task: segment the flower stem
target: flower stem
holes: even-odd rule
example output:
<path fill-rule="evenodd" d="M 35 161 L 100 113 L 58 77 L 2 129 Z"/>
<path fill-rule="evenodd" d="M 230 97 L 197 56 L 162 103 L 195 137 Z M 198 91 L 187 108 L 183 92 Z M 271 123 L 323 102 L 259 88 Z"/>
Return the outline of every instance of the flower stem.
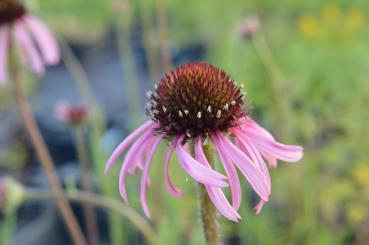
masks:
<path fill-rule="evenodd" d="M 108 210 L 113 211 L 122 215 L 129 219 L 142 233 L 148 242 L 148 244 L 154 245 L 158 243 L 156 243 L 156 236 L 152 228 L 145 219 L 141 216 L 133 209 L 110 197 L 105 196 L 83 191 L 74 191 L 66 193 L 60 193 L 63 197 L 67 198 L 72 202 L 85 203 Z M 26 188 L 25 193 L 25 202 L 32 202 L 36 201 L 38 202 L 46 200 L 53 200 L 53 194 L 48 191 L 41 190 L 33 188 Z"/>
<path fill-rule="evenodd" d="M 282 137 L 287 140 L 291 138 L 290 135 L 291 129 L 289 117 L 290 111 L 288 104 L 287 98 L 279 95 L 284 94 L 283 87 L 285 80 L 284 76 L 282 72 L 277 65 L 275 59 L 262 31 L 263 30 L 259 30 L 259 33 L 252 38 L 252 42 L 255 49 L 267 73 L 269 79 L 267 79 L 268 85 L 269 91 L 270 89 L 271 100 L 277 111 L 276 116 L 277 114 L 276 122 L 279 129 Z"/>
<path fill-rule="evenodd" d="M 81 230 L 76 218 L 73 213 L 72 209 L 66 198 L 63 197 L 63 189 L 58 177 L 51 157 L 34 118 L 22 87 L 15 49 L 11 44 L 10 51 L 10 55 L 9 59 L 10 71 L 11 76 L 14 82 L 14 94 L 23 121 L 32 143 L 36 151 L 42 167 L 46 175 L 53 194 L 56 199 L 59 208 L 66 225 L 75 244 L 80 245 L 85 245 L 86 241 Z"/>
<path fill-rule="evenodd" d="M 165 7 L 163 1 L 164 0 L 156 0 L 156 19 L 158 28 L 159 40 L 160 52 L 162 63 L 163 69 L 164 67 L 165 72 L 169 72 L 172 68 L 173 64 L 170 55 L 170 53 L 167 46 L 168 42 L 168 37 L 167 39 L 168 34 L 168 30 L 166 24 L 166 18 Z"/>
<path fill-rule="evenodd" d="M 153 84 L 161 77 L 158 73 L 160 70 L 160 64 L 158 61 L 159 57 L 160 57 L 157 49 L 157 45 L 153 41 L 151 37 L 151 32 L 153 28 L 152 25 L 152 19 L 153 17 L 148 6 L 147 1 L 143 0 L 139 1 L 139 11 L 140 19 L 142 26 L 142 33 L 143 45 L 145 50 L 146 60 L 147 61 L 150 78 Z"/>
<path fill-rule="evenodd" d="M 89 164 L 88 156 L 87 151 L 87 146 L 84 135 L 84 130 L 83 126 L 77 126 L 75 129 L 75 135 L 78 158 L 81 169 L 82 185 L 82 189 L 86 191 L 93 192 L 93 182 L 91 178 L 91 170 Z M 97 220 L 96 213 L 93 207 L 89 204 L 84 204 L 83 208 L 85 221 L 87 228 L 87 232 L 89 241 L 91 245 L 96 245 L 100 244 L 99 241 L 99 232 Z"/>
<path fill-rule="evenodd" d="M 129 122 L 129 126 L 137 125 L 136 124 L 140 114 L 140 82 L 138 78 L 137 69 L 134 60 L 133 48 L 132 43 L 132 15 L 131 11 L 128 11 L 124 14 L 120 14 L 116 16 L 116 23 L 117 43 L 121 61 L 122 65 L 123 75 L 123 83 L 124 92 L 127 97 L 127 101 L 129 109 L 129 114 L 131 119 Z"/>
<path fill-rule="evenodd" d="M 202 224 L 205 240 L 207 245 L 220 245 L 221 243 L 219 236 L 218 227 L 217 216 L 217 212 L 216 208 L 212 202 L 209 197 L 206 189 L 204 185 L 199 184 L 199 188 L 200 208 Z M 204 154 L 210 164 L 214 169 L 215 161 L 213 153 L 213 148 L 211 144 L 203 145 Z"/>

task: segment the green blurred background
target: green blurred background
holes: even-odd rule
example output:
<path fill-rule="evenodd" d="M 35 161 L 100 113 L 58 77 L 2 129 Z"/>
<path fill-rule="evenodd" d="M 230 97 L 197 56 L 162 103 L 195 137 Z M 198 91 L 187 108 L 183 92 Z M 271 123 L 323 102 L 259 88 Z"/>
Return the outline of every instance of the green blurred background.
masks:
<path fill-rule="evenodd" d="M 127 107 L 121 111 L 125 118 L 117 124 L 127 134 L 143 121 L 146 88 L 151 89 L 170 66 L 201 59 L 222 68 L 238 82 L 244 84 L 248 99 L 253 105 L 252 116 L 283 143 L 301 145 L 305 147 L 305 157 L 297 164 L 280 163 L 278 169 L 272 169 L 272 196 L 260 215 L 255 215 L 252 208 L 257 201 L 246 182 L 242 180 L 244 197 L 240 211 L 243 220 L 237 224 L 221 218 L 222 236 L 225 244 L 369 244 L 369 75 L 369 2 L 365 0 L 344 1 L 258 0 L 243 1 L 197 0 L 180 1 L 176 0 L 88 0 L 70 0 L 56 1 L 28 0 L 27 3 L 32 13 L 42 17 L 59 37 L 71 45 L 94 50 L 107 43 L 116 46 L 125 71 L 121 79 L 122 97 L 126 98 Z M 157 155 L 151 173 L 153 183 L 148 192 L 149 205 L 154 216 L 150 223 L 154 230 L 158 244 L 203 244 L 196 195 L 196 185 L 176 164 L 172 164 L 173 181 L 185 190 L 184 198 L 174 199 L 166 192 L 163 176 L 163 153 Z M 106 105 L 97 103 L 98 112 L 93 118 L 88 135 L 98 192 L 120 200 L 118 186 L 119 166 L 115 167 L 108 177 L 103 176 L 104 164 L 114 145 L 102 146 L 101 140 L 110 126 Z M 144 244 L 145 240 L 135 226 L 123 216 L 110 213 L 99 228 L 105 240 L 102 244 Z M 19 171 L 25 171 L 28 157 L 21 154 L 23 148 L 21 143 L 13 155 L 2 152 L 1 165 L 3 172 L 17 177 Z M 238 30 L 243 19 L 258 14 L 262 26 L 249 38 L 242 38 Z M 130 203 L 138 213 L 142 214 L 139 202 L 139 175 L 127 178 Z M 15 234 L 16 217 L 22 216 L 16 209 L 2 219 L 3 234 Z M 143 63 L 137 62 L 137 42 L 142 46 Z M 5 101 L 1 107 L 11 107 L 11 101 L 4 92 L 0 98 Z M 178 49 L 190 58 L 175 59 Z M 30 87 L 30 95 L 38 91 L 38 84 Z M 109 86 L 107 79 L 101 78 L 100 82 Z M 142 73 L 147 73 L 148 79 L 142 80 Z M 109 42 L 112 32 L 115 41 Z"/>

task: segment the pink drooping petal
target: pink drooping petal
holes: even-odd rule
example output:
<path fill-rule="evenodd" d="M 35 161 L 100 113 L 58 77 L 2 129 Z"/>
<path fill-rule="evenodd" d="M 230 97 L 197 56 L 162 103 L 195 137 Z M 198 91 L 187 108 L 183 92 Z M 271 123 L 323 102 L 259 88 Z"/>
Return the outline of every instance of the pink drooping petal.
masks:
<path fill-rule="evenodd" d="M 240 126 L 244 129 L 251 128 L 259 132 L 265 136 L 265 137 L 270 139 L 274 141 L 276 141 L 275 140 L 271 133 L 266 130 L 266 129 L 262 127 L 258 124 L 252 119 L 248 117 L 246 118 L 245 119 L 245 123 Z"/>
<path fill-rule="evenodd" d="M 219 187 L 226 187 L 229 185 L 224 181 L 227 177 L 211 169 L 205 167 L 191 156 L 188 152 L 185 151 L 181 144 L 183 138 L 182 136 L 176 146 L 177 155 L 180 163 L 182 167 L 192 178 L 201 183 Z"/>
<path fill-rule="evenodd" d="M 0 28 L 0 84 L 2 84 L 6 82 L 8 74 L 7 73 L 7 61 L 8 57 L 9 39 L 9 30 L 7 26 L 6 25 L 1 27 Z"/>
<path fill-rule="evenodd" d="M 232 202 L 232 207 L 236 210 L 238 210 L 241 204 L 242 194 L 242 192 L 239 179 L 236 168 L 228 156 L 223 149 L 223 147 L 220 141 L 215 135 L 211 135 L 212 142 L 214 143 L 220 159 L 222 163 L 227 175 L 229 179 L 229 184 L 231 192 Z"/>
<path fill-rule="evenodd" d="M 56 40 L 49 30 L 47 26 L 41 21 L 35 17 L 27 15 L 23 19 L 30 31 L 34 35 L 32 35 L 37 44 L 40 49 L 41 53 L 46 64 L 50 65 L 54 65 L 60 62 L 60 51 Z"/>
<path fill-rule="evenodd" d="M 260 151 L 260 152 L 262 155 L 268 162 L 271 167 L 276 168 L 278 165 L 277 158 L 271 156 L 263 151 Z"/>
<path fill-rule="evenodd" d="M 268 183 L 269 191 L 271 191 L 271 181 L 269 172 L 267 167 L 260 153 L 253 144 L 246 141 L 241 140 L 243 139 L 238 139 L 240 145 L 240 149 L 242 149 L 251 157 L 253 161 L 258 163 L 261 171 L 266 174 Z M 264 199 L 260 199 L 259 203 L 254 207 L 256 214 L 260 213 L 265 203 Z"/>
<path fill-rule="evenodd" d="M 174 150 L 177 143 L 175 139 L 174 141 L 168 150 L 166 154 L 165 161 L 165 183 L 169 192 L 174 196 L 176 197 L 180 197 L 182 196 L 182 192 L 180 188 L 175 187 L 171 181 L 169 173 L 169 167 L 170 159 L 172 155 Z"/>
<path fill-rule="evenodd" d="M 219 212 L 227 218 L 233 221 L 238 222 L 239 219 L 241 219 L 240 215 L 237 212 L 230 204 L 223 192 L 220 188 L 207 185 L 205 185 L 205 187 L 209 196 L 209 197 Z M 206 158 L 202 148 L 201 137 L 197 137 L 195 143 L 195 151 L 196 159 L 206 167 L 211 169 L 211 166 Z"/>
<path fill-rule="evenodd" d="M 254 209 L 257 215 L 258 214 L 261 212 L 261 211 L 265 203 L 265 201 L 261 199 L 260 200 L 258 203 L 254 208 Z"/>
<path fill-rule="evenodd" d="M 244 130 L 248 128 L 252 128 L 262 134 L 267 138 L 273 141 L 275 141 L 275 140 L 271 133 L 269 133 L 266 129 L 262 127 L 258 124 L 252 119 L 248 117 L 246 118 L 245 118 L 244 122 L 241 126 Z M 268 162 L 270 166 L 276 168 L 278 164 L 277 163 L 277 158 L 271 156 L 263 151 L 259 151 L 262 155 Z"/>
<path fill-rule="evenodd" d="M 150 212 L 147 204 L 146 193 L 147 188 L 149 179 L 149 173 L 150 167 L 152 163 L 153 156 L 157 148 L 163 137 L 162 135 L 157 137 L 156 138 L 152 143 L 150 150 L 148 152 L 146 160 L 144 166 L 143 174 L 141 178 L 140 197 L 140 201 L 145 214 L 148 218 L 151 218 Z"/>
<path fill-rule="evenodd" d="M 146 154 L 148 150 L 150 141 L 148 139 L 152 137 L 153 133 L 153 132 L 149 130 L 145 132 L 144 132 L 140 138 L 133 143 L 129 150 L 128 150 L 125 158 L 130 162 L 130 166 L 128 170 L 128 172 L 132 175 L 136 174 L 135 173 L 136 168 L 138 168 L 142 170 L 144 169 L 144 163 Z"/>
<path fill-rule="evenodd" d="M 252 129 L 247 129 L 241 134 L 248 139 L 261 151 L 270 156 L 284 161 L 291 162 L 296 162 L 300 160 L 303 156 L 303 149 L 301 146 L 285 145 L 279 143 L 266 137 L 262 134 Z"/>
<path fill-rule="evenodd" d="M 120 156 L 133 141 L 144 132 L 150 128 L 154 127 L 156 124 L 152 121 L 148 121 L 141 126 L 132 133 L 119 144 L 113 152 L 107 162 L 104 173 L 106 175 L 110 170 L 116 161 Z"/>
<path fill-rule="evenodd" d="M 252 162 L 250 158 L 248 157 L 238 148 L 226 137 L 222 133 L 218 132 L 216 135 L 220 141 L 223 146 L 226 153 L 232 160 L 242 173 L 250 184 L 254 190 L 263 200 L 268 201 L 270 193 L 268 185 L 267 178 L 264 173 L 260 170 L 256 163 Z"/>
<path fill-rule="evenodd" d="M 125 201 L 127 203 L 128 203 L 128 199 L 126 193 L 126 187 L 125 180 L 128 170 L 133 167 L 132 166 L 137 164 L 136 159 L 139 158 L 143 158 L 143 154 L 147 146 L 152 143 L 152 142 L 154 138 L 152 131 L 148 131 L 143 134 L 143 135 L 139 137 L 132 147 L 131 147 L 127 153 L 120 171 L 119 180 L 119 188 L 120 194 Z M 142 150 L 138 151 L 140 146 Z"/>
<path fill-rule="evenodd" d="M 250 157 L 252 161 L 258 164 L 260 170 L 265 174 L 269 190 L 270 192 L 271 190 L 271 181 L 269 171 L 266 165 L 264 160 L 261 155 L 261 154 L 252 143 L 250 143 L 246 140 L 235 135 L 238 145 L 237 145 L 246 155 Z"/>
<path fill-rule="evenodd" d="M 25 57 L 25 61 L 31 68 L 36 74 L 41 75 L 45 72 L 45 69 L 44 64 L 32 40 L 29 35 L 25 29 L 24 23 L 20 21 L 19 21 L 14 24 L 14 32 L 15 40 L 20 48 L 23 56 Z"/>

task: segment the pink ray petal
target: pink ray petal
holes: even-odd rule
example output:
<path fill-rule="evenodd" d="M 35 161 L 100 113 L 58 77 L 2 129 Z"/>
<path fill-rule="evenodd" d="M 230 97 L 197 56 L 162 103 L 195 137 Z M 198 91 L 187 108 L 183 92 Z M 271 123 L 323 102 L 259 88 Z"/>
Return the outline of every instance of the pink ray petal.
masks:
<path fill-rule="evenodd" d="M 119 180 L 119 190 L 120 194 L 125 201 L 127 203 L 128 203 L 128 199 L 126 193 L 126 186 L 125 181 L 126 175 L 128 171 L 132 166 L 133 165 L 137 163 L 132 160 L 135 160 L 135 157 L 142 157 L 143 151 L 139 153 L 142 155 L 138 155 L 136 151 L 135 152 L 136 148 L 132 149 L 132 147 L 127 153 L 127 154 L 124 160 L 122 167 L 120 171 Z M 151 131 L 148 131 L 137 140 L 137 142 L 141 143 L 141 147 L 144 143 L 144 146 L 148 145 L 153 142 L 152 141 L 154 137 Z M 141 148 L 145 149 L 144 147 Z"/>
<path fill-rule="evenodd" d="M 243 134 L 246 138 L 250 140 L 259 150 L 273 157 L 289 162 L 296 162 L 300 160 L 303 156 L 303 149 L 301 146 L 287 145 L 282 144 L 265 137 L 264 135 L 252 129 L 247 129 Z"/>
<path fill-rule="evenodd" d="M 221 188 L 205 185 L 205 187 L 208 193 L 209 197 L 220 213 L 227 218 L 235 222 L 239 222 L 237 221 L 242 218 L 241 217 L 236 210 L 232 207 L 222 191 Z M 197 137 L 195 143 L 195 151 L 196 159 L 206 167 L 211 169 L 211 166 L 206 158 L 202 148 L 201 137 Z"/>
<path fill-rule="evenodd" d="M 138 128 L 120 143 L 113 152 L 107 162 L 104 173 L 106 175 L 110 170 L 116 161 L 120 156 L 126 149 L 137 137 L 150 128 L 155 126 L 157 124 L 156 123 L 152 121 L 148 121 Z"/>
<path fill-rule="evenodd" d="M 257 215 L 260 213 L 265 203 L 265 201 L 261 199 L 260 200 L 256 206 L 255 205 L 254 209 Z"/>
<path fill-rule="evenodd" d="M 277 158 L 271 156 L 263 151 L 260 151 L 260 152 L 262 155 L 268 162 L 271 167 L 276 168 L 278 165 Z"/>
<path fill-rule="evenodd" d="M 246 123 L 241 126 L 244 129 L 251 128 L 259 132 L 265 136 L 267 138 L 274 141 L 275 139 L 270 132 L 269 132 L 264 128 L 262 127 L 258 124 L 252 119 L 248 117 L 247 117 L 245 121 Z"/>
<path fill-rule="evenodd" d="M 134 176 L 136 168 L 143 170 L 145 157 L 148 150 L 148 145 L 150 142 L 148 137 L 152 137 L 153 133 L 152 131 L 145 131 L 139 139 L 134 142 L 127 153 L 125 158 L 130 162 L 130 167 L 127 171 Z"/>
<path fill-rule="evenodd" d="M 209 169 L 205 167 L 191 156 L 190 154 L 185 151 L 181 144 L 183 138 L 182 136 L 176 147 L 176 149 L 179 161 L 182 167 L 192 178 L 201 183 L 219 187 L 226 187 L 229 185 L 222 179 L 226 179 L 227 177 L 211 169 Z"/>
<path fill-rule="evenodd" d="M 7 61 L 8 57 L 9 39 L 9 30 L 7 26 L 0 26 L 0 84 L 4 84 L 6 82 L 7 78 Z"/>
<path fill-rule="evenodd" d="M 144 167 L 143 174 L 141 178 L 140 197 L 140 202 L 145 214 L 148 218 L 151 218 L 150 212 L 147 203 L 146 194 L 148 178 L 149 178 L 149 173 L 150 167 L 152 163 L 153 156 L 161 141 L 163 137 L 164 136 L 160 135 L 154 140 L 153 141 L 150 147 L 151 147 L 147 155 L 146 161 L 144 165 Z"/>
<path fill-rule="evenodd" d="M 226 137 L 222 133 L 218 132 L 217 136 L 223 146 L 226 153 L 232 160 L 242 173 L 250 184 L 254 190 L 263 200 L 267 201 L 270 193 L 267 182 L 267 178 L 263 172 L 259 170 L 258 166 L 253 162 L 238 148 Z"/>
<path fill-rule="evenodd" d="M 254 162 L 258 162 L 259 164 L 259 166 L 262 171 L 267 177 L 268 185 L 270 193 L 271 191 L 271 181 L 269 172 L 263 159 L 260 152 L 259 152 L 253 144 L 246 141 L 241 140 L 243 139 L 238 139 L 240 143 L 240 148 L 247 152 L 251 157 Z M 256 214 L 259 214 L 261 211 L 265 203 L 266 202 L 262 199 L 261 198 L 259 202 L 254 208 Z"/>
<path fill-rule="evenodd" d="M 231 192 L 232 200 L 232 207 L 237 210 L 238 210 L 241 204 L 242 194 L 242 192 L 239 179 L 236 168 L 232 162 L 223 149 L 223 147 L 218 139 L 215 135 L 211 135 L 211 139 L 215 146 L 219 156 L 227 175 L 229 179 L 229 184 Z"/>
<path fill-rule="evenodd" d="M 244 139 L 236 134 L 235 136 L 237 140 L 238 144 L 238 146 L 246 155 L 251 157 L 252 161 L 258 164 L 260 170 L 265 174 L 269 190 L 269 193 L 271 190 L 271 181 L 269 171 L 266 165 L 264 160 L 261 155 L 261 154 L 252 143 L 248 142 L 247 139 Z"/>
<path fill-rule="evenodd" d="M 176 138 L 168 150 L 166 154 L 165 161 L 165 183 L 169 192 L 174 196 L 176 197 L 180 197 L 182 196 L 182 192 L 180 188 L 175 187 L 171 181 L 169 174 L 169 167 L 170 159 L 176 146 L 178 140 Z"/>
<path fill-rule="evenodd" d="M 15 39 L 21 50 L 25 58 L 26 63 L 29 65 L 36 74 L 40 75 L 44 74 L 45 70 L 44 64 L 32 40 L 27 32 L 23 23 L 19 21 L 14 24 L 14 31 Z"/>
<path fill-rule="evenodd" d="M 50 65 L 54 65 L 60 62 L 60 51 L 56 40 L 49 30 L 47 26 L 41 21 L 35 17 L 27 15 L 23 19 L 26 24 L 39 47 L 44 60 L 46 64 Z"/>

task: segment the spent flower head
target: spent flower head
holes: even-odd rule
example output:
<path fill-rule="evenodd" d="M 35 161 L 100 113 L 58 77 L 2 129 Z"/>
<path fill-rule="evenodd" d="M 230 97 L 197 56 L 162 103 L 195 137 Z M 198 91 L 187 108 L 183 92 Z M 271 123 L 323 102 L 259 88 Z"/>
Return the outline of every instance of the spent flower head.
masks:
<path fill-rule="evenodd" d="M 107 162 L 105 173 L 107 173 L 122 154 L 128 149 L 119 175 L 119 187 L 122 198 L 128 203 L 125 181 L 127 173 L 134 174 L 137 168 L 143 171 L 141 179 L 140 198 L 145 214 L 150 217 L 146 199 L 146 192 L 150 182 L 149 172 L 154 154 L 161 141 L 171 141 L 165 157 L 165 182 L 168 190 L 173 196 L 178 197 L 182 195 L 181 190 L 173 184 L 169 174 L 169 164 L 172 153 L 176 151 L 180 165 L 193 179 L 204 185 L 211 200 L 221 214 L 230 220 L 237 221 L 241 219 L 237 211 L 241 203 L 241 189 L 237 169 L 239 170 L 259 197 L 260 201 L 255 209 L 258 214 L 271 193 L 271 180 L 265 161 L 276 168 L 278 159 L 294 163 L 303 157 L 303 148 L 299 146 L 289 146 L 278 143 L 270 133 L 255 122 L 247 112 L 248 104 L 245 100 L 242 87 L 237 85 L 225 72 L 211 65 L 199 62 L 180 66 L 164 76 L 157 86 L 154 92 L 148 92 L 149 101 L 146 108 L 147 112 L 151 119 L 136 130 L 120 143 Z M 225 171 L 225 175 L 215 170 L 209 162 L 204 153 L 204 145 L 211 143 L 214 145 Z M 224 194 L 222 188 L 229 188 L 231 193 L 231 202 Z M 194 156 L 191 155 L 187 146 L 194 143 Z"/>
<path fill-rule="evenodd" d="M 53 65 L 58 63 L 60 59 L 60 53 L 58 45 L 54 37 L 44 23 L 37 18 L 28 14 L 22 0 L 1 0 L 0 3 L 0 77 L 0 83 L 4 83 L 8 78 L 8 74 L 7 70 L 8 64 L 8 58 L 11 45 L 15 45 L 18 49 L 18 53 L 23 64 L 27 66 L 38 75 L 42 75 L 45 71 L 45 65 Z"/>
<path fill-rule="evenodd" d="M 85 124 L 88 119 L 88 111 L 86 107 L 79 105 L 72 105 L 67 102 L 59 102 L 55 107 L 54 111 L 55 115 L 55 117 L 62 121 L 62 122 L 75 126 L 81 125 Z"/>

